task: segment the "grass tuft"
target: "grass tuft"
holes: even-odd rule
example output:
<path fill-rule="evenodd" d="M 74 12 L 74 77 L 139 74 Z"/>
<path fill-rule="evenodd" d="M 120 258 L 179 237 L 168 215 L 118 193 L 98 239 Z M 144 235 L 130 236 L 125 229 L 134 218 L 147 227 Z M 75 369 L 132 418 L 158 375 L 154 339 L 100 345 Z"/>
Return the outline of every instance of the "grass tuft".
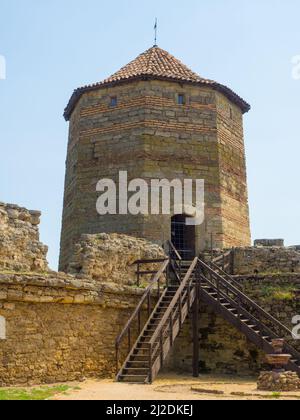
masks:
<path fill-rule="evenodd" d="M 61 386 L 49 387 L 44 387 L 28 389 L 16 388 L 0 389 L 0 401 L 8 401 L 12 400 L 16 401 L 17 400 L 26 401 L 45 400 L 50 398 L 57 394 L 66 393 L 71 388 L 66 385 L 59 385 Z"/>

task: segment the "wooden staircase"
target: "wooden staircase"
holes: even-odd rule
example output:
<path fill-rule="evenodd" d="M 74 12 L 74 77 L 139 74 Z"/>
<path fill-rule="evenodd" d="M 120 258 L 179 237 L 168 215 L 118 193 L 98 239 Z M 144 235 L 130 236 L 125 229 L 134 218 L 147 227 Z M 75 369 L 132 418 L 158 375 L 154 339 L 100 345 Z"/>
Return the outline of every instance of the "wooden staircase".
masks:
<path fill-rule="evenodd" d="M 161 369 L 185 321 L 192 310 L 198 310 L 199 299 L 212 307 L 216 312 L 240 331 L 259 348 L 268 354 L 273 352 L 271 341 L 275 338 L 292 338 L 292 332 L 258 305 L 242 292 L 238 282 L 224 271 L 225 256 L 221 258 L 222 263 L 220 268 L 220 257 L 208 264 L 196 257 L 193 261 L 183 261 L 175 248 L 170 244 L 170 259 L 162 261 L 162 265 L 151 281 L 134 313 L 116 342 L 117 381 L 148 384 L 153 382 Z M 284 350 L 294 357 L 287 368 L 300 374 L 300 354 L 297 350 L 287 343 Z M 127 337 L 127 356 L 120 370 L 119 361 L 122 344 Z M 131 337 L 136 320 L 138 324 L 136 342 L 132 343 Z M 141 326 L 142 313 L 146 310 L 148 314 L 148 318 L 143 328 Z M 152 311 L 150 298 L 157 295 L 158 302 Z M 137 264 L 147 264 L 151 261 L 141 261 Z M 162 281 L 163 277 L 165 281 L 164 291 L 162 289 Z"/>
<path fill-rule="evenodd" d="M 198 271 L 200 286 L 200 299 L 214 308 L 215 312 L 222 316 L 222 317 L 241 332 L 253 343 L 267 354 L 273 353 L 272 340 L 278 338 L 284 338 L 286 341 L 284 352 L 292 355 L 292 359 L 287 368 L 300 374 L 300 353 L 292 346 L 288 343 L 292 338 L 292 333 L 288 328 L 262 308 L 241 291 L 240 285 L 233 277 L 229 275 L 213 262 L 208 264 L 198 259 Z"/>

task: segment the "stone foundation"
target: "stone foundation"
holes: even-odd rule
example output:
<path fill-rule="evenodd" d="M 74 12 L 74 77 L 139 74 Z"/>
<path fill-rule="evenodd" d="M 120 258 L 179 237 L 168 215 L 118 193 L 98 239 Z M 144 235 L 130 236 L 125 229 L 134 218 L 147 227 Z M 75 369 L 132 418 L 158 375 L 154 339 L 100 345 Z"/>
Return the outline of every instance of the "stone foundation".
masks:
<path fill-rule="evenodd" d="M 300 390 L 300 381 L 299 377 L 296 373 L 292 372 L 284 372 L 278 373 L 272 371 L 268 372 L 263 372 L 260 376 L 258 382 L 258 391 L 285 392 L 295 392 Z"/>

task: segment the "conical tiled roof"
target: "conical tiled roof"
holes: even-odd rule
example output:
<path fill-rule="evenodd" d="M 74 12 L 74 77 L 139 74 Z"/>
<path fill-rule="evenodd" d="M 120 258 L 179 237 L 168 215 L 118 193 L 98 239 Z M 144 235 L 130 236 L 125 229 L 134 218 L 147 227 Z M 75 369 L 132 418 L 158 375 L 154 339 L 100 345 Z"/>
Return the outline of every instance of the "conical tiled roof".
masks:
<path fill-rule="evenodd" d="M 159 47 L 156 46 L 149 49 L 109 78 L 102 83 L 110 83 L 133 78 L 139 76 L 146 76 L 170 78 L 170 79 L 193 82 L 199 82 L 205 80 L 192 71 L 179 60 Z"/>
<path fill-rule="evenodd" d="M 250 110 L 250 105 L 230 89 L 225 86 L 211 80 L 202 78 L 173 56 L 166 51 L 156 46 L 155 46 L 140 55 L 134 60 L 122 68 L 110 77 L 101 82 L 95 84 L 82 87 L 75 90 L 65 110 L 64 116 L 68 121 L 79 99 L 84 92 L 95 90 L 105 87 L 137 80 L 167 80 L 177 82 L 182 82 L 191 84 L 208 85 L 224 94 L 241 108 L 244 113 Z"/>

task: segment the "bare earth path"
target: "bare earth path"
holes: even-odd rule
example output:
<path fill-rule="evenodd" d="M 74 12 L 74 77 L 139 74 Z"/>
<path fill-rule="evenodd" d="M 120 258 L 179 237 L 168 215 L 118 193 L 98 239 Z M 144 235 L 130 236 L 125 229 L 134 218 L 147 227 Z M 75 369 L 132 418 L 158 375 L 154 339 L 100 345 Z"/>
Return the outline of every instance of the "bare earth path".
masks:
<path fill-rule="evenodd" d="M 66 395 L 60 395 L 54 398 L 56 400 L 126 400 L 134 401 L 143 400 L 151 400 L 155 401 L 164 400 L 223 400 L 249 400 L 272 399 L 284 399 L 295 400 L 300 399 L 300 393 L 274 394 L 266 392 L 257 392 L 256 383 L 254 379 L 250 378 L 243 379 L 234 377 L 220 377 L 202 376 L 198 379 L 184 376 L 167 375 L 169 376 L 160 376 L 153 385 L 141 385 L 116 383 L 112 380 L 89 380 L 78 385 L 80 389 L 70 392 Z M 196 387 L 197 391 L 191 389 Z M 219 396 L 218 393 L 224 393 Z"/>

